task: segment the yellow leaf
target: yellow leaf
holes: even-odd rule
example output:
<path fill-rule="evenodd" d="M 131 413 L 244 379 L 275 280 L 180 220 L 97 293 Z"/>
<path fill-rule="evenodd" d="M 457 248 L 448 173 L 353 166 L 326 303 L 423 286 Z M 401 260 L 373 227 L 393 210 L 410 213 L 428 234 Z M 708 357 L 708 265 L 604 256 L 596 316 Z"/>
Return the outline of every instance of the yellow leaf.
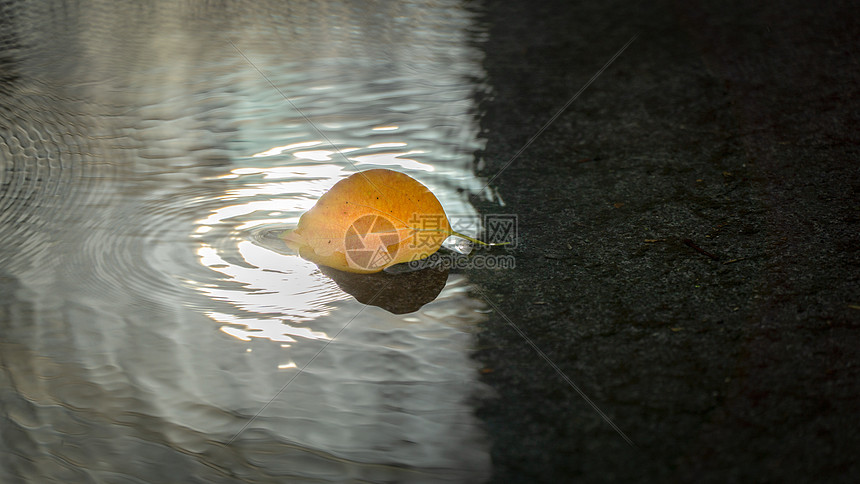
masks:
<path fill-rule="evenodd" d="M 358 273 L 373 273 L 395 264 L 424 258 L 436 252 L 451 232 L 450 224 L 440 203 L 430 190 L 407 175 L 387 169 L 374 169 L 354 174 L 334 185 L 309 211 L 302 215 L 295 230 L 286 232 L 283 237 L 287 244 L 304 258 L 315 263 L 344 271 Z"/>

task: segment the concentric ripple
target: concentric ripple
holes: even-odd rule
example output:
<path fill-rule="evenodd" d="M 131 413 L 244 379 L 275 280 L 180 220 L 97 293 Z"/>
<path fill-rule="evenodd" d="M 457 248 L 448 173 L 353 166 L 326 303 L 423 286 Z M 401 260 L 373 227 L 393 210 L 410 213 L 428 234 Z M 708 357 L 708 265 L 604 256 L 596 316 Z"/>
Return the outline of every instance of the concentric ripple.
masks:
<path fill-rule="evenodd" d="M 62 101 L 45 96 L 6 93 L 7 97 L 0 107 L 0 222 L 0 243 L 4 248 L 2 262 L 9 270 L 23 270 L 22 265 L 51 256 L 47 253 L 59 242 L 61 231 L 66 237 L 88 223 L 86 208 L 105 203 L 111 196 L 100 187 L 100 180 L 110 180 L 116 177 L 115 170 L 105 162 L 108 150 L 104 144 L 92 138 L 85 124 L 88 118 L 48 108 L 62 105 Z"/>

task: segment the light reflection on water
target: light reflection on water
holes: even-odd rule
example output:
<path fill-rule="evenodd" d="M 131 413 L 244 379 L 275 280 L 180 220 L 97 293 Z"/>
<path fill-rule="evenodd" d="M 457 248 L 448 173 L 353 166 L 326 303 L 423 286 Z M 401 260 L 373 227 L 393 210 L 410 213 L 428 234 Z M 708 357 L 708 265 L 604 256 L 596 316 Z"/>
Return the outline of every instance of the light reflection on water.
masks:
<path fill-rule="evenodd" d="M 327 334 L 309 329 L 291 326 L 284 318 L 292 322 L 306 322 L 331 313 L 328 303 L 348 297 L 319 275 L 316 266 L 295 256 L 284 256 L 245 241 L 237 244 L 242 264 L 232 264 L 222 258 L 214 248 L 203 245 L 198 251 L 201 263 L 226 276 L 230 282 L 239 282 L 240 288 L 229 289 L 221 285 L 201 286 L 200 291 L 214 299 L 231 303 L 235 309 L 232 313 L 218 312 L 206 312 L 213 320 L 228 324 L 246 326 L 242 329 L 222 325 L 221 330 L 247 342 L 251 336 L 283 342 L 295 342 L 294 337 L 329 340 Z M 242 318 L 237 315 L 238 311 L 258 315 L 276 315 L 260 319 Z"/>
<path fill-rule="evenodd" d="M 6 121 L 0 128 L 0 207 L 0 410 L 1 480 L 80 482 L 125 479 L 192 482 L 271 481 L 293 479 L 397 481 L 482 480 L 489 472 L 488 445 L 470 404 L 482 391 L 469 352 L 485 308 L 469 295 L 468 279 L 450 274 L 438 298 L 402 316 L 359 302 L 313 264 L 272 247 L 270 234 L 291 226 L 332 185 L 355 170 L 384 166 L 408 173 L 430 187 L 450 215 L 473 215 L 467 196 L 483 186 L 471 173 L 473 153 L 481 148 L 472 97 L 482 76 L 471 13 L 452 2 L 400 2 L 359 12 L 333 2 L 322 11 L 256 2 L 235 10 L 198 6 L 185 11 L 168 3 L 134 9 L 118 3 L 80 3 L 62 14 L 33 5 L 9 7 L 22 10 L 8 30 L 17 41 L 0 42 L 0 58 L 16 75 L 0 92 Z M 278 87 L 278 91 L 225 42 L 228 37 Z M 279 90 L 317 124 L 333 147 L 285 100 Z"/>

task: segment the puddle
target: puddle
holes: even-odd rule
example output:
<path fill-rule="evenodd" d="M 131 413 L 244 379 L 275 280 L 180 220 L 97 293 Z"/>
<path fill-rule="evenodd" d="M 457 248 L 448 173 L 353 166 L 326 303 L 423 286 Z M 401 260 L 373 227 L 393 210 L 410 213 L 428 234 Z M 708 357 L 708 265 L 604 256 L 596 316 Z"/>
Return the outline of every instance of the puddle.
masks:
<path fill-rule="evenodd" d="M 291 226 L 333 184 L 357 170 L 383 167 L 405 172 L 430 188 L 453 218 L 477 217 L 467 198 L 484 186 L 472 173 L 473 153 L 482 148 L 473 100 L 483 74 L 474 16 L 457 2 L 412 2 L 359 11 L 331 2 L 321 11 L 296 7 L 289 11 L 260 2 L 232 11 L 227 7 L 180 10 L 168 4 L 131 9 L 130 5 L 83 3 L 63 13 L 22 6 L 0 45 L 0 62 L 9 73 L 0 87 L 0 164 L 0 346 L 0 411 L 8 417 L 0 426 L 1 479 L 92 481 L 123 479 L 195 482 L 298 479 L 432 482 L 486 479 L 490 468 L 488 444 L 471 405 L 483 392 L 470 354 L 486 308 L 471 296 L 465 275 L 434 270 L 361 279 L 327 270 L 276 248 L 278 231 Z M 392 277 L 398 277 L 398 292 L 377 297 Z"/>

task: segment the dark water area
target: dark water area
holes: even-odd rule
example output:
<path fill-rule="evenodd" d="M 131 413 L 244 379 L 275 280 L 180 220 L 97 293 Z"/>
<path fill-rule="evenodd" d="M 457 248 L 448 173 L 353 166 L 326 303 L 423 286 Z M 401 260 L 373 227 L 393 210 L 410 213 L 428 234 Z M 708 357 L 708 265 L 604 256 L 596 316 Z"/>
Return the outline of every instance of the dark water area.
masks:
<path fill-rule="evenodd" d="M 860 295 L 858 283 L 858 30 L 854 5 L 674 3 L 416 1 L 401 2 L 0 2 L 0 482 L 815 482 L 856 482 L 860 412 Z M 455 229 L 471 236 L 516 235 L 508 246 L 472 252 L 450 240 L 429 269 L 358 275 L 318 266 L 295 255 L 278 237 L 339 180 L 370 168 L 393 168 L 422 182 L 439 198 Z"/>

